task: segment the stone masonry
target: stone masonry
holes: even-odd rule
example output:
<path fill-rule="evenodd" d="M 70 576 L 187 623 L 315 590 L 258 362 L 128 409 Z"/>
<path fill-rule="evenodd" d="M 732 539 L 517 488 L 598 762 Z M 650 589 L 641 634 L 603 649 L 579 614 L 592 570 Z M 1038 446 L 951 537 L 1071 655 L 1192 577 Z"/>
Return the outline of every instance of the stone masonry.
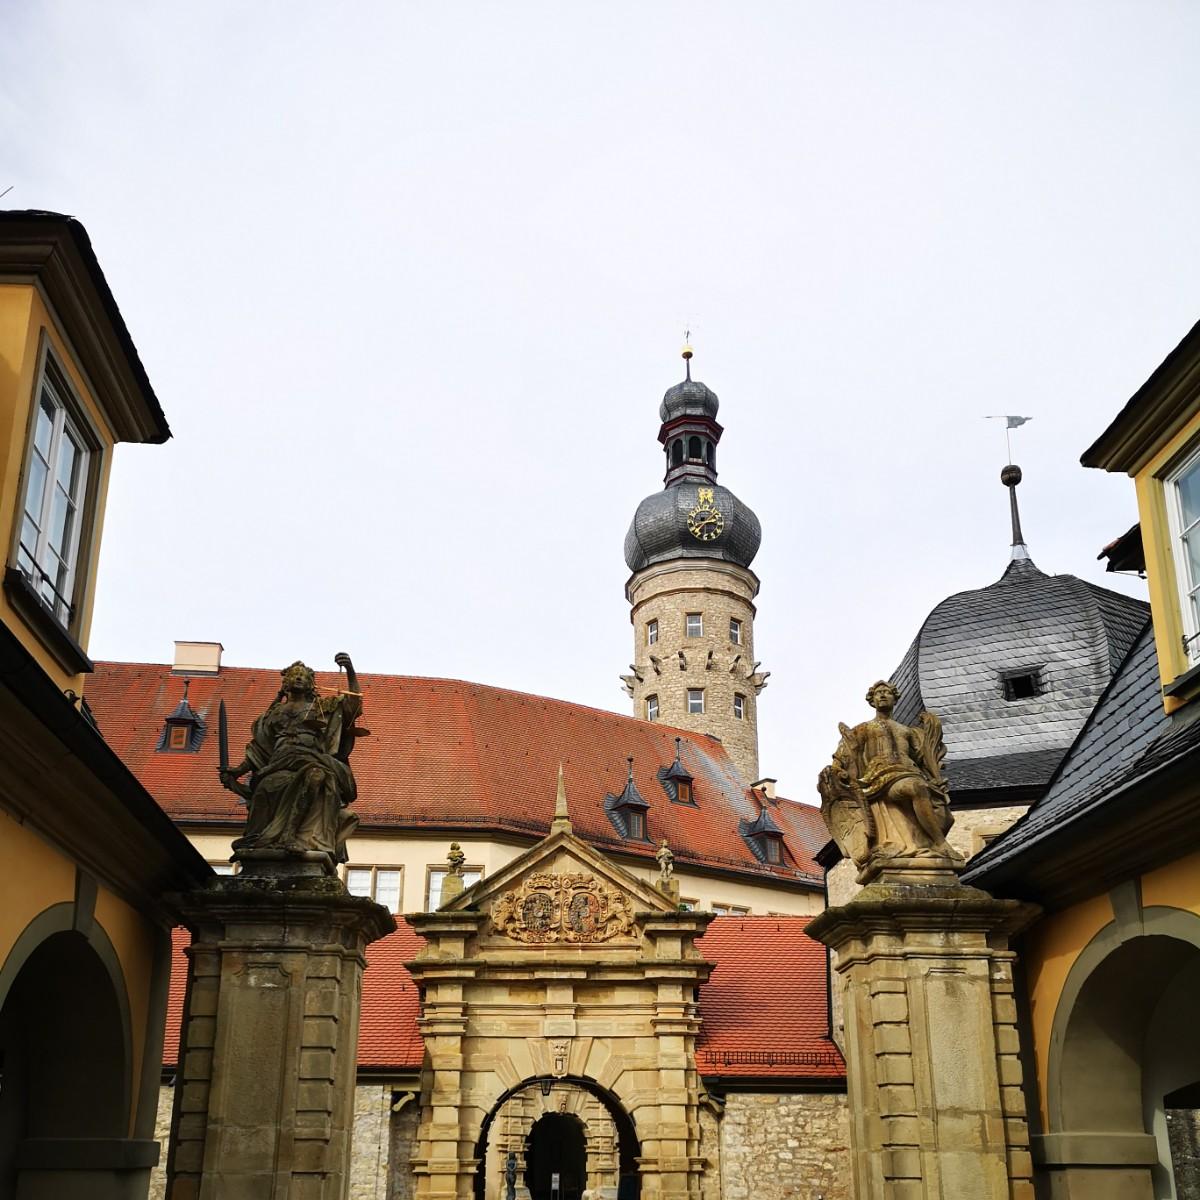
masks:
<path fill-rule="evenodd" d="M 960 885 L 950 871 L 926 882 L 897 881 L 885 872 L 845 905 L 830 909 L 810 923 L 809 932 L 835 950 L 837 970 L 846 977 L 845 1039 L 851 1124 L 852 1179 L 857 1200 L 1033 1200 L 1031 1160 L 1008 938 L 1032 919 L 1037 909 Z"/>
<path fill-rule="evenodd" d="M 721 561 L 680 559 L 650 566 L 634 575 L 627 586 L 634 636 L 635 677 L 633 695 L 633 715 L 646 719 L 648 696 L 658 696 L 658 719 L 670 725 L 718 736 L 748 785 L 758 779 L 757 691 L 752 679 L 754 659 L 753 623 L 758 580 L 750 570 Z M 688 689 L 704 690 L 704 714 L 688 713 Z M 703 621 L 703 636 L 687 637 L 686 614 L 701 613 Z M 730 618 L 741 621 L 741 645 L 735 645 L 730 639 Z M 648 645 L 647 626 L 653 619 L 658 621 L 658 642 Z M 737 718 L 734 707 L 736 695 L 744 697 L 744 717 Z"/>

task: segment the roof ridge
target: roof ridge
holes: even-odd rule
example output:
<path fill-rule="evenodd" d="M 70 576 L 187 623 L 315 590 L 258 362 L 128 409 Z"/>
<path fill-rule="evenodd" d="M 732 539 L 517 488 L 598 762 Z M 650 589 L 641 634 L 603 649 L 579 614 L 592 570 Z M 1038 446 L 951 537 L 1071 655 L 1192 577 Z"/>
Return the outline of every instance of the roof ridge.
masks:
<path fill-rule="evenodd" d="M 728 757 L 721 739 L 704 732 L 670 725 L 660 721 L 650 722 L 638 717 L 558 697 L 449 676 L 426 676 L 383 672 L 359 671 L 360 680 L 379 679 L 411 681 L 415 683 L 439 683 L 479 689 L 486 692 L 504 694 L 528 700 L 547 702 L 575 710 L 581 710 L 643 726 L 651 726 L 685 736 L 692 741 L 701 739 L 718 748 Z M 190 677 L 215 680 L 229 673 L 279 673 L 277 668 L 265 666 L 238 666 L 222 664 L 218 674 L 189 676 L 180 673 L 179 678 Z M 160 662 L 112 660 L 105 659 L 95 661 L 95 667 L 146 667 L 164 669 L 169 676 L 175 674 L 170 664 Z M 336 670 L 316 669 L 317 675 L 334 675 Z"/>

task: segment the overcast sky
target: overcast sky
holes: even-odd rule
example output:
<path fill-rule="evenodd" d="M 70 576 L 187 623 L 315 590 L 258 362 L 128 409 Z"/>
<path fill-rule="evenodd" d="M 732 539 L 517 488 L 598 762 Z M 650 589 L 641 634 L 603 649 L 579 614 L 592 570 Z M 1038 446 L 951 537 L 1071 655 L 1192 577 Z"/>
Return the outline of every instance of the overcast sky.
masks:
<path fill-rule="evenodd" d="M 694 329 L 694 370 L 721 398 L 721 477 L 762 519 L 757 651 L 772 679 L 760 702 L 762 765 L 789 795 L 808 801 L 841 721 L 865 718 L 864 686 L 893 669 L 931 607 L 951 592 L 992 582 L 1009 559 L 1004 436 L 991 412 L 1034 416 L 1014 437 L 1026 536 L 1036 564 L 1143 595 L 1142 583 L 1105 576 L 1096 552 L 1136 519 L 1132 482 L 1079 467 L 1079 455 L 1200 314 L 1200 4 L 1120 3 L 352 4 L 7 2 L 0 17 L 0 185 L 6 206 L 60 210 L 83 220 L 175 432 L 168 446 L 119 448 L 108 509 L 91 652 L 99 658 L 169 661 L 174 638 L 221 640 L 229 664 L 282 666 L 298 656 L 324 668 L 345 648 L 361 670 L 457 677 L 628 712 L 617 677 L 633 656 L 621 543 L 638 500 L 661 485 L 657 403 L 681 373 L 682 329 Z"/>

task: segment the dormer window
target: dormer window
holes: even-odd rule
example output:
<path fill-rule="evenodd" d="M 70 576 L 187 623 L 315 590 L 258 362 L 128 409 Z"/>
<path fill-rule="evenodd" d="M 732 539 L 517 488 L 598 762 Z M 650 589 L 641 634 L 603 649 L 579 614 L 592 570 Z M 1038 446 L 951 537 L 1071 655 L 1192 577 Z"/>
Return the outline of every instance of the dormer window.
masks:
<path fill-rule="evenodd" d="M 159 752 L 188 753 L 197 751 L 202 743 L 205 732 L 205 722 L 191 706 L 188 699 L 188 692 L 190 681 L 184 680 L 184 694 L 176 708 L 166 718 L 156 748 Z"/>
<path fill-rule="evenodd" d="M 681 762 L 681 737 L 675 737 L 675 758 L 670 767 L 660 769 L 658 773 L 661 782 L 670 799 L 677 803 L 695 805 L 693 777 Z"/>
<path fill-rule="evenodd" d="M 640 794 L 633 780 L 633 758 L 627 758 L 628 772 L 625 787 L 619 795 L 608 794 L 605 799 L 605 810 L 611 822 L 621 836 L 630 841 L 648 841 L 646 814 L 650 806 Z"/>
<path fill-rule="evenodd" d="M 1044 690 L 1039 669 L 1034 667 L 1003 673 L 1002 682 L 1004 698 L 1010 702 L 1033 698 L 1042 694 Z"/>
<path fill-rule="evenodd" d="M 783 832 L 775 822 L 768 807 L 768 803 L 759 793 L 752 790 L 751 795 L 760 805 L 759 816 L 752 822 L 740 821 L 739 832 L 754 855 L 759 861 L 768 865 L 785 865 L 784 836 Z"/>

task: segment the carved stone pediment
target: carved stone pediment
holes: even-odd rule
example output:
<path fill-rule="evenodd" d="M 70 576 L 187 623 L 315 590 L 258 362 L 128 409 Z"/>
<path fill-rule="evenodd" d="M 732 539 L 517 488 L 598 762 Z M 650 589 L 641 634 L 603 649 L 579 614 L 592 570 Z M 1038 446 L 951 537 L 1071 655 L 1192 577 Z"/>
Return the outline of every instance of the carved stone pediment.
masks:
<path fill-rule="evenodd" d="M 592 874 L 583 872 L 542 872 L 531 873 L 510 890 L 504 891 L 494 902 L 490 915 L 493 932 L 527 944 L 570 943 L 596 943 L 632 933 L 634 927 L 633 912 L 628 897 L 616 888 Z"/>

